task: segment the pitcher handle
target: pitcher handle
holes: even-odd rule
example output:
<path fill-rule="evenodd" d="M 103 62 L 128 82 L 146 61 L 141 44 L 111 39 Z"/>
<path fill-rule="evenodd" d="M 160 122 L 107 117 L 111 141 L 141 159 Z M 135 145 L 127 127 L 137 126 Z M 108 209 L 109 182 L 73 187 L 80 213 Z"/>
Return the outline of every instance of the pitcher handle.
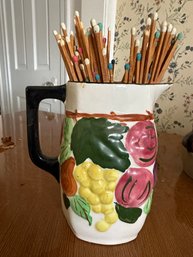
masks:
<path fill-rule="evenodd" d="M 30 86 L 26 87 L 26 91 L 27 123 L 27 133 L 28 147 L 29 155 L 32 161 L 35 165 L 51 174 L 59 181 L 59 163 L 57 157 L 48 157 L 42 153 L 40 145 L 39 137 L 38 120 L 38 113 L 39 103 L 44 99 L 49 98 L 61 100 L 63 103 L 66 98 L 66 85 L 62 85 L 60 86 L 49 87 L 41 86 Z"/>

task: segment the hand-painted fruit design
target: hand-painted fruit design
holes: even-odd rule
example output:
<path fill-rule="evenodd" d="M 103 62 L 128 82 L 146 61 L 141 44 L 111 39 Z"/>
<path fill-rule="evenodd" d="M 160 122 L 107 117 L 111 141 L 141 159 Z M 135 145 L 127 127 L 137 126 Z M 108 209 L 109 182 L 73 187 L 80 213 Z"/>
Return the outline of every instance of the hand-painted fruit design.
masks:
<path fill-rule="evenodd" d="M 136 222 L 141 215 L 142 213 L 142 209 L 137 207 L 127 208 L 123 207 L 125 206 L 120 205 L 117 203 L 115 203 L 116 207 L 115 205 L 116 211 L 120 220 L 126 223 L 128 223 L 132 224 Z"/>
<path fill-rule="evenodd" d="M 61 184 L 63 191 L 66 195 L 67 196 L 72 196 L 76 194 L 77 189 L 77 185 L 73 175 L 73 171 L 75 166 L 75 161 L 73 157 L 71 157 L 65 161 L 64 162 L 61 166 L 61 173 L 60 178 Z"/>
<path fill-rule="evenodd" d="M 128 151 L 133 158 L 136 164 L 142 167 L 146 167 L 149 166 L 155 162 L 155 160 L 157 152 L 157 137 L 154 125 L 151 121 L 140 121 L 135 124 L 135 125 L 131 127 L 127 134 L 126 138 L 126 142 L 125 146 Z"/>
<path fill-rule="evenodd" d="M 147 214 L 150 212 L 152 202 L 153 194 L 153 189 L 143 209 L 144 213 Z"/>
<path fill-rule="evenodd" d="M 66 209 L 70 208 L 79 216 L 88 221 L 89 226 L 91 226 L 96 217 L 95 226 L 96 230 L 100 232 L 106 232 L 119 218 L 122 222 L 134 224 L 143 213 L 147 215 L 150 209 L 154 182 L 153 174 L 146 168 L 154 163 L 157 151 L 157 139 L 154 124 L 150 121 L 142 121 L 138 122 L 130 128 L 124 123 L 112 122 L 104 118 L 85 118 L 79 119 L 76 123 L 73 119 L 66 117 L 64 129 L 65 131 L 63 141 L 61 148 L 60 162 L 61 168 L 61 185 L 63 192 L 63 199 Z M 130 167 L 131 163 L 129 157 L 130 154 L 139 168 Z"/>
<path fill-rule="evenodd" d="M 78 195 L 73 196 L 75 197 L 70 198 L 70 206 L 75 213 L 79 216 L 87 220 L 90 226 L 92 223 L 92 218 L 90 214 L 90 206 L 85 199 Z"/>
<path fill-rule="evenodd" d="M 126 208 L 131 207 L 138 207 L 144 203 L 146 201 L 150 194 L 152 190 L 153 184 L 153 176 L 151 172 L 148 169 L 144 168 L 129 168 L 122 176 L 118 182 L 115 191 L 115 195 L 117 202 L 117 203 Z"/>
<path fill-rule="evenodd" d="M 116 122 L 111 122 L 104 118 L 83 118 L 78 120 L 74 127 L 72 132 L 71 143 L 71 148 L 73 152 L 77 165 L 83 163 L 89 157 L 94 163 L 99 165 L 103 168 L 112 168 L 124 172 L 130 165 L 129 154 L 127 150 L 126 150 L 122 141 L 124 132 L 125 134 L 128 130 L 128 127 Z"/>
<path fill-rule="evenodd" d="M 118 216 L 115 210 L 113 201 L 114 199 L 114 193 L 117 181 L 121 173 L 114 169 L 104 169 L 98 165 L 88 161 L 86 161 L 74 168 L 74 176 L 79 185 L 79 189 L 78 192 L 81 197 L 91 206 L 92 211 L 96 213 L 100 213 L 104 214 L 104 218 L 96 223 L 95 226 L 98 231 L 103 232 L 107 231 L 113 223 L 114 223 L 118 220 Z"/>
<path fill-rule="evenodd" d="M 59 161 L 62 166 L 63 162 L 73 156 L 73 154 L 71 148 L 71 136 L 74 125 L 73 119 L 66 117 L 65 117 L 63 129 L 63 141 L 61 145 L 61 152 L 59 157 Z"/>

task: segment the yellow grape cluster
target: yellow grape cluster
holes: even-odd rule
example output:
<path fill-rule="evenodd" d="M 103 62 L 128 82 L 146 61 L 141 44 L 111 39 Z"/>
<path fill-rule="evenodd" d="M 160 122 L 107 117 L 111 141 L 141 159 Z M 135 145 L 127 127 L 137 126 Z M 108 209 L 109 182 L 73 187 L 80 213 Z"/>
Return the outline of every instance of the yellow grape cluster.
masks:
<path fill-rule="evenodd" d="M 104 169 L 100 167 L 100 166 L 88 161 L 86 161 L 76 167 L 74 171 L 74 176 L 79 184 L 79 195 L 85 199 L 91 206 L 93 212 L 100 213 L 104 214 L 104 218 L 96 223 L 95 226 L 98 231 L 103 232 L 107 231 L 113 223 L 114 223 L 118 220 L 118 216 L 115 210 L 113 202 L 114 198 L 114 193 L 117 182 L 120 172 L 114 169 Z"/>

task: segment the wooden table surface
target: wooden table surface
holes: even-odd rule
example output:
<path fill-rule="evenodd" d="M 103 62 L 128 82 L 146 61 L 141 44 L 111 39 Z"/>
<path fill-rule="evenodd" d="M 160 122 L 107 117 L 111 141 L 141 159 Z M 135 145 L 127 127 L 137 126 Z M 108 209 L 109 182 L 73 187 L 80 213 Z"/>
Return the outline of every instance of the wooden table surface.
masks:
<path fill-rule="evenodd" d="M 135 241 L 117 246 L 105 246 L 88 243 L 80 240 L 75 237 L 68 226 L 63 215 L 61 208 L 59 186 L 52 176 L 33 165 L 29 158 L 27 150 L 26 133 L 26 120 L 25 113 L 18 113 L 13 116 L 8 116 L 3 121 L 3 126 L 5 130 L 2 136 L 7 136 L 11 135 L 15 144 L 14 148 L 0 153 L 0 256 L 3 257 L 33 257 L 59 257 L 63 256 L 74 257 L 120 257 L 192 257 L 193 255 L 193 180 L 183 172 L 182 163 L 180 156 L 181 142 L 181 137 L 177 135 L 159 134 L 159 147 L 158 160 L 159 166 L 158 179 L 154 194 L 152 208 L 144 226 Z M 50 155 L 57 155 L 59 151 L 59 137 L 61 125 L 61 119 L 45 113 L 40 113 L 40 130 L 42 146 L 44 152 Z"/>

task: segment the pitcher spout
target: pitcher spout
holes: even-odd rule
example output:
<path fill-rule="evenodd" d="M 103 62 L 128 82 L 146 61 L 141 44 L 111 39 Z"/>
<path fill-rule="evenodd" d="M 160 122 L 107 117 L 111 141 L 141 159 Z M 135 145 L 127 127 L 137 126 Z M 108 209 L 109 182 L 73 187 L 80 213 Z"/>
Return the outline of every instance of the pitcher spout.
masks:
<path fill-rule="evenodd" d="M 149 85 L 150 89 L 150 92 L 152 105 L 153 107 L 154 105 L 157 100 L 161 95 L 164 92 L 173 85 L 171 84 L 153 84 Z"/>
<path fill-rule="evenodd" d="M 121 114 L 125 113 L 130 114 L 147 114 L 147 111 L 153 113 L 154 104 L 157 99 L 165 90 L 171 86 L 171 84 L 145 84 L 141 85 L 137 84 L 111 84 L 113 85 L 106 84 L 102 84 L 98 85 L 98 83 L 90 85 L 89 83 L 79 83 L 69 82 L 67 85 L 67 94 L 66 107 L 69 111 L 74 113 L 79 112 L 83 113 L 88 112 L 88 108 L 90 113 L 99 113 L 108 114 L 112 113 Z M 92 104 L 94 99 L 95 105 Z"/>

